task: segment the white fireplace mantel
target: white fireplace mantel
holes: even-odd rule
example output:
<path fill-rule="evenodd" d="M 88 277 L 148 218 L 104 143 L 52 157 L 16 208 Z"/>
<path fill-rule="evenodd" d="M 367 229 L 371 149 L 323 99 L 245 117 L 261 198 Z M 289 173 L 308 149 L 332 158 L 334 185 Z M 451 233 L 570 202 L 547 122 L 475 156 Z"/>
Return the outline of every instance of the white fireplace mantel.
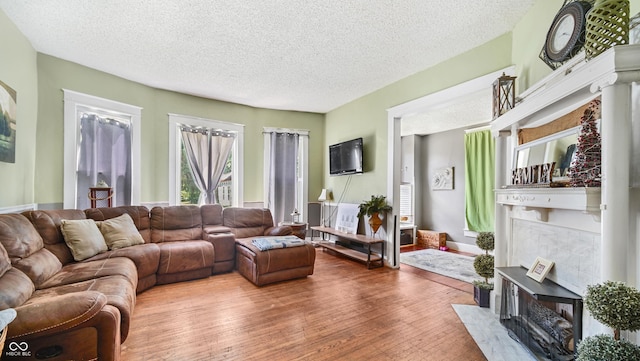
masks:
<path fill-rule="evenodd" d="M 536 219 L 546 222 L 548 219 L 548 212 L 553 209 L 573 210 L 592 214 L 596 220 L 599 220 L 600 213 L 601 193 L 600 188 L 511 188 L 499 189 L 495 191 L 497 203 L 503 206 L 511 207 L 516 206 L 522 207 L 526 210 L 531 210 L 536 212 Z"/>
<path fill-rule="evenodd" d="M 635 286 L 640 285 L 640 239 L 637 235 L 640 223 L 635 215 L 640 213 L 640 201 L 634 198 L 640 178 L 640 137 L 640 44 L 614 46 L 589 61 L 577 59 L 564 65 L 523 93 L 517 105 L 491 123 L 491 130 L 496 140 L 495 229 L 495 263 L 497 267 L 529 266 L 537 256 L 553 260 L 555 264 L 550 279 L 577 294 L 582 294 L 588 285 L 610 280 L 626 282 Z M 516 150 L 518 143 L 517 134 L 520 129 L 536 127 L 546 124 L 575 110 L 597 97 L 601 100 L 600 130 L 602 151 L 601 188 L 512 188 L 510 184 Z M 588 315 L 584 317 L 587 335 L 596 333 L 598 326 Z M 537 221 L 524 216 L 521 211 L 534 211 Z M 500 284 L 496 282 L 496 297 L 502 292 Z"/>

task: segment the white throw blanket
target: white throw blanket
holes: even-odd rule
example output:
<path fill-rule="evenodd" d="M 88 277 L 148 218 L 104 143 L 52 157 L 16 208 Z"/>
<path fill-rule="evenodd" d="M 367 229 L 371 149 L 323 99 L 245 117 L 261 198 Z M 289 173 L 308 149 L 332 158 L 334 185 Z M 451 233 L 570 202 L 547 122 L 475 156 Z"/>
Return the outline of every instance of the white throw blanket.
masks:
<path fill-rule="evenodd" d="M 275 236 L 273 237 L 268 237 L 256 238 L 252 240 L 253 245 L 262 251 L 273 249 L 282 248 L 287 248 L 305 245 L 306 241 L 299 238 L 295 236 Z"/>

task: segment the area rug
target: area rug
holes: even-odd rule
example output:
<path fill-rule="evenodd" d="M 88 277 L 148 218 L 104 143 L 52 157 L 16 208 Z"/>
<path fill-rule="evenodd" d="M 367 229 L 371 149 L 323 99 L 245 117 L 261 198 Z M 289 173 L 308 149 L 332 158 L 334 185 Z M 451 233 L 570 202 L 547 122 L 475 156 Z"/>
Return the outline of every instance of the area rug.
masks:
<path fill-rule="evenodd" d="M 471 283 L 475 280 L 481 280 L 481 277 L 476 274 L 473 265 L 474 258 L 473 257 L 432 249 L 421 250 L 403 253 L 400 254 L 400 261 L 401 263 L 456 279 L 466 282 Z"/>

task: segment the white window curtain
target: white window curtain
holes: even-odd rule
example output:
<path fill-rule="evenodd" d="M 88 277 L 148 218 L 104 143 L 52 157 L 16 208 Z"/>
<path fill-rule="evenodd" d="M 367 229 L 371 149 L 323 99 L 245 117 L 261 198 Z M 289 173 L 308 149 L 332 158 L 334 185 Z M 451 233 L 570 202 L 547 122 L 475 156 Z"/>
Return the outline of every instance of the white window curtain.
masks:
<path fill-rule="evenodd" d="M 113 190 L 113 204 L 119 206 L 131 204 L 131 179 L 132 175 L 131 158 L 131 127 L 129 121 L 103 117 L 96 114 L 80 113 L 80 142 L 78 154 L 77 173 L 77 208 L 82 209 L 91 207 L 87 194 L 89 188 L 94 186 L 100 181 L 105 181 Z"/>
<path fill-rule="evenodd" d="M 269 137 L 270 147 L 268 177 L 268 183 L 267 206 L 271 211 L 276 223 L 291 219 L 290 214 L 297 208 L 298 200 L 298 185 L 297 187 L 298 175 L 297 169 L 298 163 L 298 155 L 299 139 L 300 135 L 296 133 L 273 131 L 268 133 Z"/>
<path fill-rule="evenodd" d="M 235 134 L 228 132 L 200 127 L 193 127 L 182 125 L 180 129 L 183 143 L 186 151 L 188 163 L 193 176 L 194 181 L 200 192 L 199 205 L 206 204 L 212 204 L 218 202 L 215 191 L 218 185 L 224 169 L 226 161 L 232 148 L 235 138 Z"/>

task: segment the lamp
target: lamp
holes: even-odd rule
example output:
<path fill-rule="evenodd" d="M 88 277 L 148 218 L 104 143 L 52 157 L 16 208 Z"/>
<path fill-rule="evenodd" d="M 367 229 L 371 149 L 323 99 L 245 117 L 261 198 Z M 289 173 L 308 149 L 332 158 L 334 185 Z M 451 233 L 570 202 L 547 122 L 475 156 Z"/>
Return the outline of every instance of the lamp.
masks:
<path fill-rule="evenodd" d="M 322 189 L 320 196 L 318 197 L 318 201 L 322 202 L 321 213 L 321 217 L 322 223 L 321 221 L 321 226 L 325 227 L 325 222 L 324 211 L 325 201 L 330 200 L 332 199 L 330 191 L 326 189 Z"/>
<path fill-rule="evenodd" d="M 503 75 L 496 80 L 493 84 L 493 119 L 497 118 L 505 113 L 509 110 L 515 107 L 515 81 L 516 77 L 507 76 L 504 72 Z"/>

